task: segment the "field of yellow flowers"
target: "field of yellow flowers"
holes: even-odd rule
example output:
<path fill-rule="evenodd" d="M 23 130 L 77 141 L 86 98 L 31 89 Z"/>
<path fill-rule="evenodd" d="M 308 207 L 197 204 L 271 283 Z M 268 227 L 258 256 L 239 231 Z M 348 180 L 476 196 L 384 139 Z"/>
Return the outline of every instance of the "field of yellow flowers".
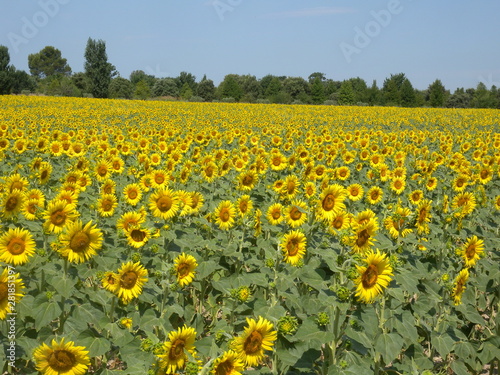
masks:
<path fill-rule="evenodd" d="M 131 374 L 449 374 L 476 374 L 499 367 L 500 355 L 500 110 L 425 109 L 131 101 L 44 97 L 4 96 L 0 100 L 0 334 L 5 359 L 2 373 L 30 375 Z"/>

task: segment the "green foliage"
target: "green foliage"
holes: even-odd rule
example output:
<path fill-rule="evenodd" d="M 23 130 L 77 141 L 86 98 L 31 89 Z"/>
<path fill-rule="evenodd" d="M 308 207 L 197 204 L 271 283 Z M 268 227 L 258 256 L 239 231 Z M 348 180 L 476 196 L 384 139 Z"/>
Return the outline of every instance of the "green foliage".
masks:
<path fill-rule="evenodd" d="M 131 99 L 134 95 L 134 87 L 132 83 L 128 80 L 124 78 L 120 77 L 115 77 L 111 82 L 109 88 L 109 94 L 110 98 L 118 98 Z"/>
<path fill-rule="evenodd" d="M 40 52 L 28 55 L 28 66 L 32 75 L 37 78 L 45 78 L 57 75 L 63 75 L 67 76 L 71 74 L 71 69 L 66 59 L 62 57 L 61 51 L 52 46 L 46 46 Z"/>
<path fill-rule="evenodd" d="M 84 65 L 85 73 L 89 81 L 90 87 L 90 93 L 96 98 L 107 98 L 109 93 L 109 86 L 113 77 L 116 73 L 115 68 L 112 64 L 108 62 L 105 42 L 101 40 L 94 40 L 89 37 L 86 47 L 84 57 L 85 55 L 85 63 Z"/>
<path fill-rule="evenodd" d="M 352 86 L 351 81 L 348 80 L 343 82 L 337 94 L 337 100 L 340 105 L 351 105 L 355 104 L 356 100 L 355 93 Z"/>
<path fill-rule="evenodd" d="M 202 98 L 206 101 L 212 101 L 215 97 L 215 86 L 213 81 L 209 79 L 207 79 L 205 75 L 199 84 L 198 84 L 196 92 L 198 96 Z"/>
<path fill-rule="evenodd" d="M 311 94 L 312 102 L 315 104 L 320 104 L 324 102 L 325 98 L 325 93 L 324 86 L 319 76 L 317 76 L 313 81 L 311 87 Z"/>
<path fill-rule="evenodd" d="M 243 91 L 240 85 L 237 81 L 235 75 L 231 74 L 226 75 L 224 79 L 219 86 L 218 90 L 219 92 L 218 96 L 221 98 L 233 98 L 238 102 L 243 95 Z"/>
<path fill-rule="evenodd" d="M 446 91 L 442 83 L 439 79 L 437 79 L 429 86 L 428 91 L 428 100 L 431 107 L 443 107 L 446 100 Z"/>
<path fill-rule="evenodd" d="M 172 78 L 160 78 L 162 79 L 157 79 L 152 89 L 153 95 L 157 97 L 160 96 L 164 96 L 179 97 L 179 90 L 174 79 Z"/>

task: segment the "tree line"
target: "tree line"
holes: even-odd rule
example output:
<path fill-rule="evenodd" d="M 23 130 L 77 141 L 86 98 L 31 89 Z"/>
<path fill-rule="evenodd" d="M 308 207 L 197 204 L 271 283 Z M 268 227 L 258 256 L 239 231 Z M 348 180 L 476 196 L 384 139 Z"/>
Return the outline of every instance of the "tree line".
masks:
<path fill-rule="evenodd" d="M 259 79 L 253 75 L 227 74 L 219 85 L 215 85 L 213 81 L 205 76 L 198 82 L 193 74 L 183 71 L 176 77 L 156 77 L 141 70 L 134 70 L 128 78 L 121 77 L 114 66 L 108 60 L 105 41 L 88 38 L 85 51 L 84 72 L 73 73 L 66 59 L 62 57 L 61 51 L 52 46 L 47 46 L 37 53 L 28 55 L 29 74 L 10 65 L 10 58 L 7 46 L 0 46 L 0 94 L 21 94 L 36 93 L 48 95 L 106 98 L 140 99 L 161 98 L 173 100 L 263 103 L 298 104 L 362 105 L 381 106 L 471 108 L 500 108 L 500 89 L 495 86 L 488 89 L 484 83 L 480 83 L 474 88 L 458 88 L 451 94 L 438 78 L 424 90 L 416 90 L 404 73 L 393 74 L 385 80 L 380 88 L 374 80 L 370 86 L 360 77 L 339 81 L 328 79 L 324 73 L 314 72 L 306 78 L 298 77 L 267 75 Z"/>

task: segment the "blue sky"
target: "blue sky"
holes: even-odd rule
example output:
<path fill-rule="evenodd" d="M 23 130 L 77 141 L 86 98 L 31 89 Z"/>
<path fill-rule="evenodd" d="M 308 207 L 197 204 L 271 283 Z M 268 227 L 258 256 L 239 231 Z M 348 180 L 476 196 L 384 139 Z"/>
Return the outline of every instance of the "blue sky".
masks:
<path fill-rule="evenodd" d="M 0 0 L 0 45 L 8 46 L 12 63 L 16 68 L 28 71 L 28 54 L 38 52 L 48 44 L 60 49 L 74 72 L 83 71 L 85 46 L 89 37 L 106 41 L 108 60 L 114 64 L 122 77 L 128 78 L 132 70 L 143 70 L 158 77 L 176 76 L 182 71 L 190 72 L 200 80 L 205 74 L 217 84 L 229 73 L 256 75 L 259 79 L 267 74 L 308 77 L 313 72 L 324 72 L 327 78 L 338 80 L 361 76 L 369 85 L 376 79 L 379 87 L 390 74 L 405 73 L 416 89 L 425 89 L 438 77 L 450 91 L 458 87 L 475 87 L 481 81 L 500 86 L 500 0 L 467 1 L 459 0 L 373 0 L 367 1 L 321 0 L 152 0 L 143 2 L 127 0 Z"/>

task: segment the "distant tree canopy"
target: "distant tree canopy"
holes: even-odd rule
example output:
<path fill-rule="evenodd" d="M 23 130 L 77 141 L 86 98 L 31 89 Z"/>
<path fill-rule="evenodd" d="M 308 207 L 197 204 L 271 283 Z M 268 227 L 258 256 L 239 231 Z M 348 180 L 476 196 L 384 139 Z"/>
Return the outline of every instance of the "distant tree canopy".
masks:
<path fill-rule="evenodd" d="M 365 80 L 359 77 L 342 80 L 329 79 L 323 72 L 313 72 L 307 78 L 269 74 L 259 78 L 250 74 L 227 74 L 218 85 L 205 75 L 198 82 L 195 75 L 186 71 L 181 71 L 177 77 L 157 77 L 142 70 L 133 70 L 128 79 L 120 77 L 114 66 L 108 61 L 105 42 L 89 38 L 85 49 L 84 72 L 73 73 L 67 61 L 59 50 L 52 46 L 47 46 L 37 53 L 28 55 L 28 64 L 31 75 L 10 65 L 10 57 L 7 46 L 0 46 L 0 94 L 6 94 L 26 92 L 36 92 L 49 95 L 80 96 L 91 95 L 98 98 L 116 98 L 131 99 L 168 98 L 175 100 L 241 102 L 256 103 L 364 105 L 378 106 L 474 108 L 500 108 L 500 90 L 495 86 L 488 88 L 484 83 L 480 83 L 474 88 L 458 88 L 451 94 L 438 78 L 424 90 L 415 89 L 409 78 L 403 73 L 392 74 L 384 80 L 380 88 L 374 80 L 369 87 Z"/>
<path fill-rule="evenodd" d="M 57 75 L 64 75 L 69 76 L 71 73 L 71 68 L 68 64 L 66 59 L 62 57 L 61 51 L 51 46 L 47 46 L 39 52 L 28 56 L 28 64 L 31 74 L 38 79 L 42 78 L 51 77 Z"/>

